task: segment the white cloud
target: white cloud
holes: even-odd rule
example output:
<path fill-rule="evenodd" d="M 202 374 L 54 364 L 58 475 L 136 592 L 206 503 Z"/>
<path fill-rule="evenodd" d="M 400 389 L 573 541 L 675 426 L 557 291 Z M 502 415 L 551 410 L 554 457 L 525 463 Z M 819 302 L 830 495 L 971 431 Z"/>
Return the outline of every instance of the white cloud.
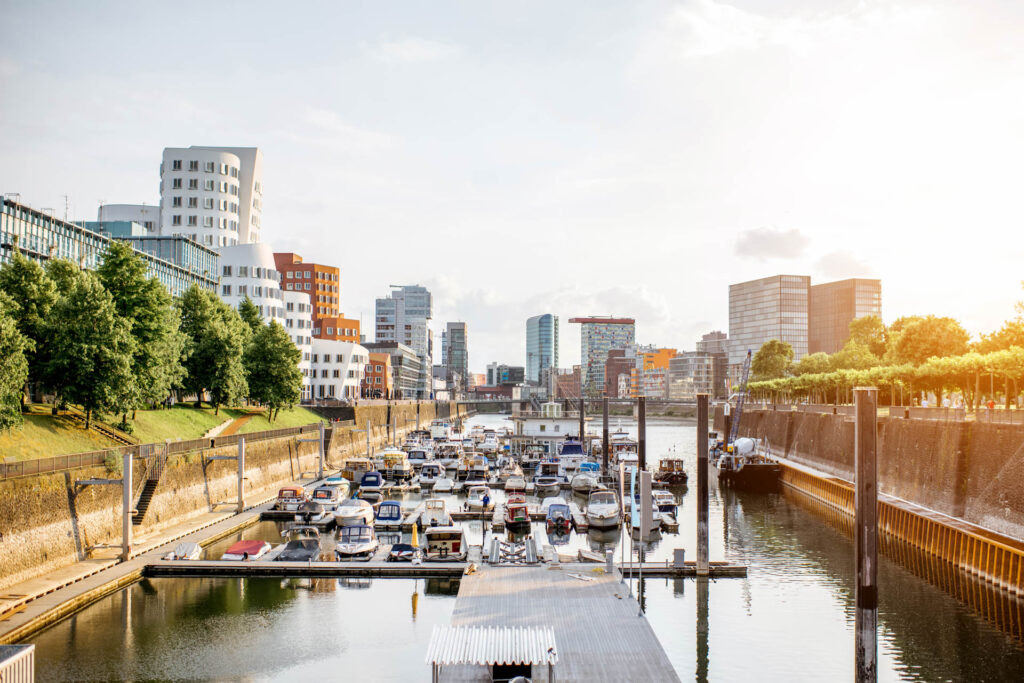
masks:
<path fill-rule="evenodd" d="M 747 256 L 762 261 L 769 259 L 795 259 L 804 253 L 809 242 L 809 238 L 797 229 L 783 230 L 772 228 L 757 228 L 744 231 L 738 234 L 733 251 L 739 256 Z"/>
<path fill-rule="evenodd" d="M 452 59 L 458 57 L 462 51 L 461 47 L 448 43 L 416 37 L 407 37 L 394 40 L 390 40 L 385 37 L 372 46 L 364 45 L 367 52 L 374 58 L 380 61 L 391 64 L 409 64 L 431 62 Z"/>
<path fill-rule="evenodd" d="M 847 250 L 837 250 L 827 253 L 818 259 L 815 266 L 820 275 L 829 280 L 870 277 L 874 277 L 874 270 L 871 265 L 854 254 Z"/>

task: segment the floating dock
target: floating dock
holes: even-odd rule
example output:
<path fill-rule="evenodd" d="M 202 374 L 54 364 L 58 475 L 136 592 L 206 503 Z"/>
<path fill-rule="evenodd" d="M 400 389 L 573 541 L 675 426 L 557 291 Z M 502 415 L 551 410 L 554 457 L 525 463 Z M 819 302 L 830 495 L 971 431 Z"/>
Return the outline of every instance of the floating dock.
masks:
<path fill-rule="evenodd" d="M 462 579 L 451 621 L 452 626 L 483 626 L 551 628 L 554 632 L 558 657 L 554 672 L 556 680 L 605 681 L 679 681 L 677 674 L 646 618 L 639 616 L 639 607 L 617 575 L 609 575 L 591 565 L 562 565 L 557 569 L 530 567 L 483 567 Z M 440 681 L 491 681 L 487 666 L 460 665 L 442 668 Z"/>

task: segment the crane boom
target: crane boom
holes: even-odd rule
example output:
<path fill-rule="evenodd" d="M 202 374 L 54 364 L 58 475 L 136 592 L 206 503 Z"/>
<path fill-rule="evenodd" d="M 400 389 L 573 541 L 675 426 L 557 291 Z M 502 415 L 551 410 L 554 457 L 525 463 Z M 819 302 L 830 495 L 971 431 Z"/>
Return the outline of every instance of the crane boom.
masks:
<path fill-rule="evenodd" d="M 746 398 L 748 392 L 747 387 L 750 368 L 752 357 L 752 352 L 749 348 L 743 366 L 741 384 L 739 390 L 737 400 L 737 407 L 733 419 L 728 440 L 726 443 L 727 446 L 735 442 L 738 435 L 738 429 Z"/>

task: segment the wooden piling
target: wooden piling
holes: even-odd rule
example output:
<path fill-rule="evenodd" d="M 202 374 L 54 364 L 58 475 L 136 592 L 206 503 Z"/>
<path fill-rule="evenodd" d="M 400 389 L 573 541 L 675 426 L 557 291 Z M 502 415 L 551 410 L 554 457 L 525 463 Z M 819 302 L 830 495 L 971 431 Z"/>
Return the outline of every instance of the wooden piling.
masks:
<path fill-rule="evenodd" d="M 608 477 L 609 451 L 609 402 L 606 395 L 602 401 L 602 414 L 603 418 L 602 439 L 602 473 Z"/>
<path fill-rule="evenodd" d="M 709 572 L 709 479 L 708 426 L 708 405 L 709 397 L 707 393 L 699 393 L 697 397 L 697 548 L 697 576 L 707 576 Z"/>
<path fill-rule="evenodd" d="M 638 464 L 641 471 L 646 469 L 646 398 L 642 396 L 638 398 Z"/>
<path fill-rule="evenodd" d="M 877 536 L 878 530 L 877 497 L 877 388 L 856 388 L 854 392 L 856 409 L 855 426 L 855 553 L 856 571 L 855 604 L 855 680 L 859 683 L 877 681 Z"/>

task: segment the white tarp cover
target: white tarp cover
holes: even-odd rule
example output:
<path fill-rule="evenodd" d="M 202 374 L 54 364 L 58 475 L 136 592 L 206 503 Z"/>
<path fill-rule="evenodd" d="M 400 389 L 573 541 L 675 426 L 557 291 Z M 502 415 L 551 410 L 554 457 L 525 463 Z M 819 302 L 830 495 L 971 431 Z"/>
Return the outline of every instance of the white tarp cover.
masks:
<path fill-rule="evenodd" d="M 552 628 L 504 627 L 476 627 L 434 626 L 425 663 L 442 665 L 463 664 L 494 665 L 518 664 L 522 665 L 557 664 L 557 653 L 554 633 Z"/>

